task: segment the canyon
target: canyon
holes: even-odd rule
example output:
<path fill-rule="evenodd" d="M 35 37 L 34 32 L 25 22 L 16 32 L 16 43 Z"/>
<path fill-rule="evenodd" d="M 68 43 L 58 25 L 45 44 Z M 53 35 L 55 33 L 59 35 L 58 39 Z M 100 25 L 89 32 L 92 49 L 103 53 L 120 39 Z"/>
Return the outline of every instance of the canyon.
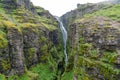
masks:
<path fill-rule="evenodd" d="M 110 0 L 107 2 L 94 3 L 78 4 L 76 9 L 68 12 L 59 18 L 54 16 L 47 11 L 43 8 L 38 6 L 34 6 L 30 0 L 0 0 L 0 80 L 120 80 L 120 10 L 119 12 L 120 6 L 120 0 Z"/>

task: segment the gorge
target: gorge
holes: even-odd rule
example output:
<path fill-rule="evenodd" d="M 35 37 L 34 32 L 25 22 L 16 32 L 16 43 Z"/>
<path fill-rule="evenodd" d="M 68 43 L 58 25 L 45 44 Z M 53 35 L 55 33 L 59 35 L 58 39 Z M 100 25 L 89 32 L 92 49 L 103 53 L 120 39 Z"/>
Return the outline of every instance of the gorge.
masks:
<path fill-rule="evenodd" d="M 30 0 L 0 0 L 0 80 L 120 80 L 120 9 L 120 0 L 112 0 L 104 2 L 96 3 L 77 4 L 77 8 L 67 13 L 60 17 L 55 17 L 42 7 L 36 6 L 33 5 Z"/>

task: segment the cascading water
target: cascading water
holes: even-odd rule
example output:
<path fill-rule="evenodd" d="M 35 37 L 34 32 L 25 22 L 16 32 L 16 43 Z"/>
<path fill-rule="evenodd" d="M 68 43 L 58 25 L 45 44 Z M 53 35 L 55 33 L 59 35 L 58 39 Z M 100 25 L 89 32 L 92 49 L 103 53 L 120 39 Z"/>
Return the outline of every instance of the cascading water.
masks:
<path fill-rule="evenodd" d="M 67 36 L 67 32 L 64 26 L 63 25 L 63 24 L 59 17 L 56 17 L 56 18 L 58 21 L 60 25 L 60 28 L 62 32 L 63 37 L 64 49 L 65 60 L 66 64 L 68 60 L 68 54 L 67 56 L 66 48 Z"/>

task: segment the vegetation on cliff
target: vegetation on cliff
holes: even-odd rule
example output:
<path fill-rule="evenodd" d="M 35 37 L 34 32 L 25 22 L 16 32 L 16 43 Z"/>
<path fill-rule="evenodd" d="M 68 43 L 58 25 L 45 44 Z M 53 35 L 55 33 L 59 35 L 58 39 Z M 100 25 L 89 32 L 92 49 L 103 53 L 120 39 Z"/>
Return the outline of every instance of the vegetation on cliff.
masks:
<path fill-rule="evenodd" d="M 70 80 L 74 79 L 75 80 L 118 80 L 119 78 L 120 73 L 119 66 L 119 43 L 120 37 L 119 39 L 120 32 L 119 28 L 120 24 L 119 22 L 119 18 L 120 10 L 119 12 L 120 5 L 118 4 L 112 4 L 109 6 L 101 8 L 95 11 L 89 12 L 90 5 L 91 6 L 92 6 L 91 10 L 94 10 L 96 5 L 92 4 L 88 5 L 88 7 L 78 7 L 75 11 L 73 9 L 73 12 L 66 14 L 63 17 L 62 15 L 63 21 L 68 19 L 67 23 L 69 24 L 67 28 L 69 33 L 68 48 L 69 57 L 67 69 L 66 73 L 68 73 L 72 72 L 72 75 L 69 75 L 69 77 L 74 77 Z M 76 10 L 79 12 L 75 13 L 77 14 L 77 17 L 69 17 L 70 14 L 70 16 L 74 16 L 74 14 L 72 13 L 76 12 Z M 62 78 L 67 77 L 67 75 L 65 76 Z M 72 68 L 70 67 L 71 65 L 72 67 Z M 82 14 L 84 15 L 79 15 Z"/>
<path fill-rule="evenodd" d="M 90 4 L 92 3 L 82 4 L 78 5 L 78 8 L 62 16 L 61 20 L 62 19 L 68 31 L 68 37 L 67 45 L 68 61 L 65 66 L 62 41 L 61 32 L 59 28 L 58 23 L 54 17 L 48 12 L 50 11 L 45 10 L 41 7 L 35 6 L 28 0 L 0 0 L 0 80 L 74 80 L 116 80 L 120 79 L 120 49 L 119 51 L 120 43 L 120 28 L 119 30 L 120 24 L 120 4 L 107 4 L 103 3 L 97 4 Z"/>
<path fill-rule="evenodd" d="M 57 72 L 59 71 L 58 66 L 58 65 L 60 62 L 64 62 L 64 58 L 62 42 L 61 32 L 59 28 L 58 22 L 56 20 L 48 11 L 43 9 L 43 8 L 35 6 L 28 0 L 14 0 L 16 1 L 10 0 L 1 0 L 0 3 L 0 74 L 0 80 L 51 80 L 49 79 L 54 80 L 56 77 L 57 79 Z"/>

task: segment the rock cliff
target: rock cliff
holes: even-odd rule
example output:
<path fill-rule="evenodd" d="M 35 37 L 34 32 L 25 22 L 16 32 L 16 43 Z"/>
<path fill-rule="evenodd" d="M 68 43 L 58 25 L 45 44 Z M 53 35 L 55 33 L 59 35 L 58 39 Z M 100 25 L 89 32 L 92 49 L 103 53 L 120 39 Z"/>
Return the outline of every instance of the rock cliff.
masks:
<path fill-rule="evenodd" d="M 6 75 L 6 78 L 8 75 L 8 78 L 12 78 L 12 80 L 18 80 L 19 78 L 14 77 L 18 75 L 19 75 L 23 77 L 24 79 L 24 73 L 28 78 L 25 80 L 34 80 L 39 79 L 39 78 L 36 73 L 33 73 L 30 69 L 31 67 L 41 64 L 46 65 L 44 64 L 46 64 L 50 67 L 45 69 L 49 70 L 53 69 L 55 70 L 54 75 L 58 74 L 57 73 L 58 68 L 57 67 L 59 63 L 65 61 L 63 60 L 64 58 L 62 52 L 63 50 L 62 45 L 61 32 L 57 21 L 48 11 L 43 9 L 43 8 L 36 6 L 33 5 L 30 1 L 31 0 L 0 0 L 0 74 L 1 72 L 0 76 L 1 76 L 4 78 L 2 74 Z M 52 78 L 57 78 L 54 76 L 52 76 Z M 24 80 L 22 79 L 20 78 L 20 80 Z M 39 66 L 41 67 L 43 65 Z"/>
<path fill-rule="evenodd" d="M 120 68 L 119 64 L 120 52 L 120 43 L 119 45 L 120 38 L 120 29 L 119 31 L 120 26 L 120 22 L 119 16 L 118 14 L 120 13 L 119 8 L 120 8 L 120 4 L 106 4 L 106 6 L 104 2 L 100 3 L 94 4 L 82 4 L 84 5 L 78 4 L 78 8 L 62 16 L 63 22 L 65 21 L 65 25 L 67 24 L 66 28 L 67 28 L 69 34 L 68 45 L 68 52 L 69 57 L 68 64 L 66 68 L 66 72 L 63 76 L 62 78 L 64 79 L 65 78 L 67 79 L 69 77 L 64 77 L 68 74 L 72 75 L 70 76 L 72 77 L 68 79 L 71 80 L 118 80 L 120 79 L 119 74 L 120 76 Z"/>
<path fill-rule="evenodd" d="M 29 0 L 0 0 L 0 80 L 120 80 L 120 14 L 120 7 L 119 0 L 111 0 L 108 2 L 104 2 L 93 4 L 94 3 L 81 4 L 77 4 L 77 8 L 63 15 L 61 18 L 68 32 L 67 51 L 68 57 L 68 61 L 65 65 L 64 54 L 64 49 L 62 41 L 62 35 L 59 26 L 58 21 L 46 10 L 38 6 L 34 6 Z"/>

